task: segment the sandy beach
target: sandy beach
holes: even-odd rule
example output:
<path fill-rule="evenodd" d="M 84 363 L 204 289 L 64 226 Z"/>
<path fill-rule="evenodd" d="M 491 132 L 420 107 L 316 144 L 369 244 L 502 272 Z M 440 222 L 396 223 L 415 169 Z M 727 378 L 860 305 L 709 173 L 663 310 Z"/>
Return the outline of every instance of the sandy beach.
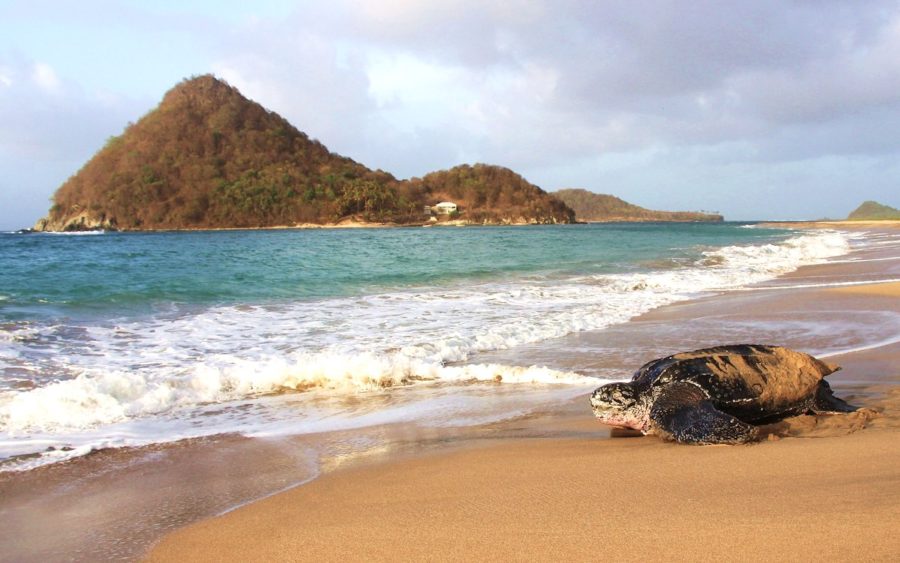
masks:
<path fill-rule="evenodd" d="M 767 343 L 836 351 L 827 358 L 844 369 L 829 378 L 836 393 L 864 409 L 851 415 L 801 416 L 770 427 L 771 439 L 754 445 L 690 447 L 614 432 L 594 421 L 584 396 L 549 417 L 537 416 L 511 424 L 543 429 L 532 437 L 461 441 L 453 447 L 419 454 L 412 453 L 335 470 L 309 483 L 176 531 L 163 539 L 148 556 L 149 561 L 400 560 L 838 560 L 889 561 L 900 551 L 900 381 L 900 346 L 894 326 L 878 324 L 900 309 L 900 261 L 894 249 L 878 250 L 826 265 L 807 267 L 765 285 L 764 290 L 715 295 L 654 310 L 621 330 L 572 336 L 579 350 L 601 349 L 604 339 L 630 339 L 639 344 L 642 334 L 683 345 L 687 338 L 699 347 L 749 338 L 735 326 L 750 326 Z M 857 348 L 827 327 L 829 320 L 861 323 L 877 333 L 883 327 L 884 340 Z M 589 352 L 571 357 L 572 366 L 591 361 Z M 533 360 L 553 351 L 531 350 L 522 359 Z"/>

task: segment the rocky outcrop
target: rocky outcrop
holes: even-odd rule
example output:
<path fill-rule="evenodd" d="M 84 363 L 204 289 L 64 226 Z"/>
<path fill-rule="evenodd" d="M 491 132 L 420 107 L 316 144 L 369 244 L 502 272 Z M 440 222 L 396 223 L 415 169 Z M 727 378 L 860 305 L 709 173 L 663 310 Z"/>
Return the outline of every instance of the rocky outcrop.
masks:
<path fill-rule="evenodd" d="M 61 232 L 94 231 L 102 230 L 107 231 L 113 231 L 118 230 L 114 219 L 111 220 L 104 217 L 98 218 L 85 211 L 72 215 L 60 217 L 55 219 L 48 216 L 37 221 L 32 230 L 40 232 Z"/>

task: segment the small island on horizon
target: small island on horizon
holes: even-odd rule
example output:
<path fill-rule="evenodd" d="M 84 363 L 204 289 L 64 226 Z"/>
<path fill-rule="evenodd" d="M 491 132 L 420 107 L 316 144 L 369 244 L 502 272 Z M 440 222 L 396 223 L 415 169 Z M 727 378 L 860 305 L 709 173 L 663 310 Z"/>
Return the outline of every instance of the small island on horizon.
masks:
<path fill-rule="evenodd" d="M 113 138 L 55 192 L 49 212 L 33 226 L 36 231 L 126 230 L 130 231 L 366 225 L 418 225 L 441 224 L 472 225 L 553 224 L 605 221 L 722 221 L 721 215 L 689 212 L 661 212 L 644 209 L 611 196 L 580 190 L 563 190 L 550 194 L 507 168 L 486 164 L 462 165 L 402 181 L 386 171 L 372 169 L 333 152 L 277 115 L 243 96 L 236 88 L 209 74 L 184 80 L 168 92 L 157 107 Z"/>
<path fill-rule="evenodd" d="M 874 201 L 864 201 L 861 205 L 848 215 L 846 221 L 896 221 L 900 220 L 900 210 Z"/>

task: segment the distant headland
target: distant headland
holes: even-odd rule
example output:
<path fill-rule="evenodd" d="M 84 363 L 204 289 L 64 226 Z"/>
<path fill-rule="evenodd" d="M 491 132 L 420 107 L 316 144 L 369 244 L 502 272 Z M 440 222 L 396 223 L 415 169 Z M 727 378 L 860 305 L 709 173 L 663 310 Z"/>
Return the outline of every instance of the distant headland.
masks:
<path fill-rule="evenodd" d="M 658 222 L 720 222 L 724 220 L 723 215 L 713 212 L 665 211 L 649 210 L 627 202 L 615 196 L 604 194 L 599 194 L 583 189 L 563 189 L 552 193 L 575 212 L 578 221 L 592 222 L 649 221 Z"/>
<path fill-rule="evenodd" d="M 900 220 L 900 210 L 874 201 L 866 201 L 847 216 L 847 221 L 879 221 L 884 220 L 895 221 Z"/>
<path fill-rule="evenodd" d="M 551 195 L 508 168 L 484 164 L 463 165 L 403 181 L 382 170 L 372 170 L 351 159 L 331 152 L 277 114 L 244 97 L 237 89 L 209 74 L 182 81 L 167 93 L 159 105 L 102 147 L 83 167 L 56 190 L 49 214 L 34 225 L 36 231 L 121 230 L 161 230 L 360 225 L 499 224 L 556 224 L 583 221 L 722 221 L 722 216 L 701 213 L 649 211 L 616 198 L 580 190 L 564 190 Z"/>

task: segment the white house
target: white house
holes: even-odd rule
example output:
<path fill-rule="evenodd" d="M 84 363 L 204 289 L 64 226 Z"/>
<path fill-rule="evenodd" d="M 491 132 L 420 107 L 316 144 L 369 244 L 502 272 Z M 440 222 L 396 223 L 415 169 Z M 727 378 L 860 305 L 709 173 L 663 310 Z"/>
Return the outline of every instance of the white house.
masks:
<path fill-rule="evenodd" d="M 449 215 L 457 212 L 457 204 L 450 202 L 441 202 L 436 205 L 432 208 L 434 212 L 438 214 Z"/>

